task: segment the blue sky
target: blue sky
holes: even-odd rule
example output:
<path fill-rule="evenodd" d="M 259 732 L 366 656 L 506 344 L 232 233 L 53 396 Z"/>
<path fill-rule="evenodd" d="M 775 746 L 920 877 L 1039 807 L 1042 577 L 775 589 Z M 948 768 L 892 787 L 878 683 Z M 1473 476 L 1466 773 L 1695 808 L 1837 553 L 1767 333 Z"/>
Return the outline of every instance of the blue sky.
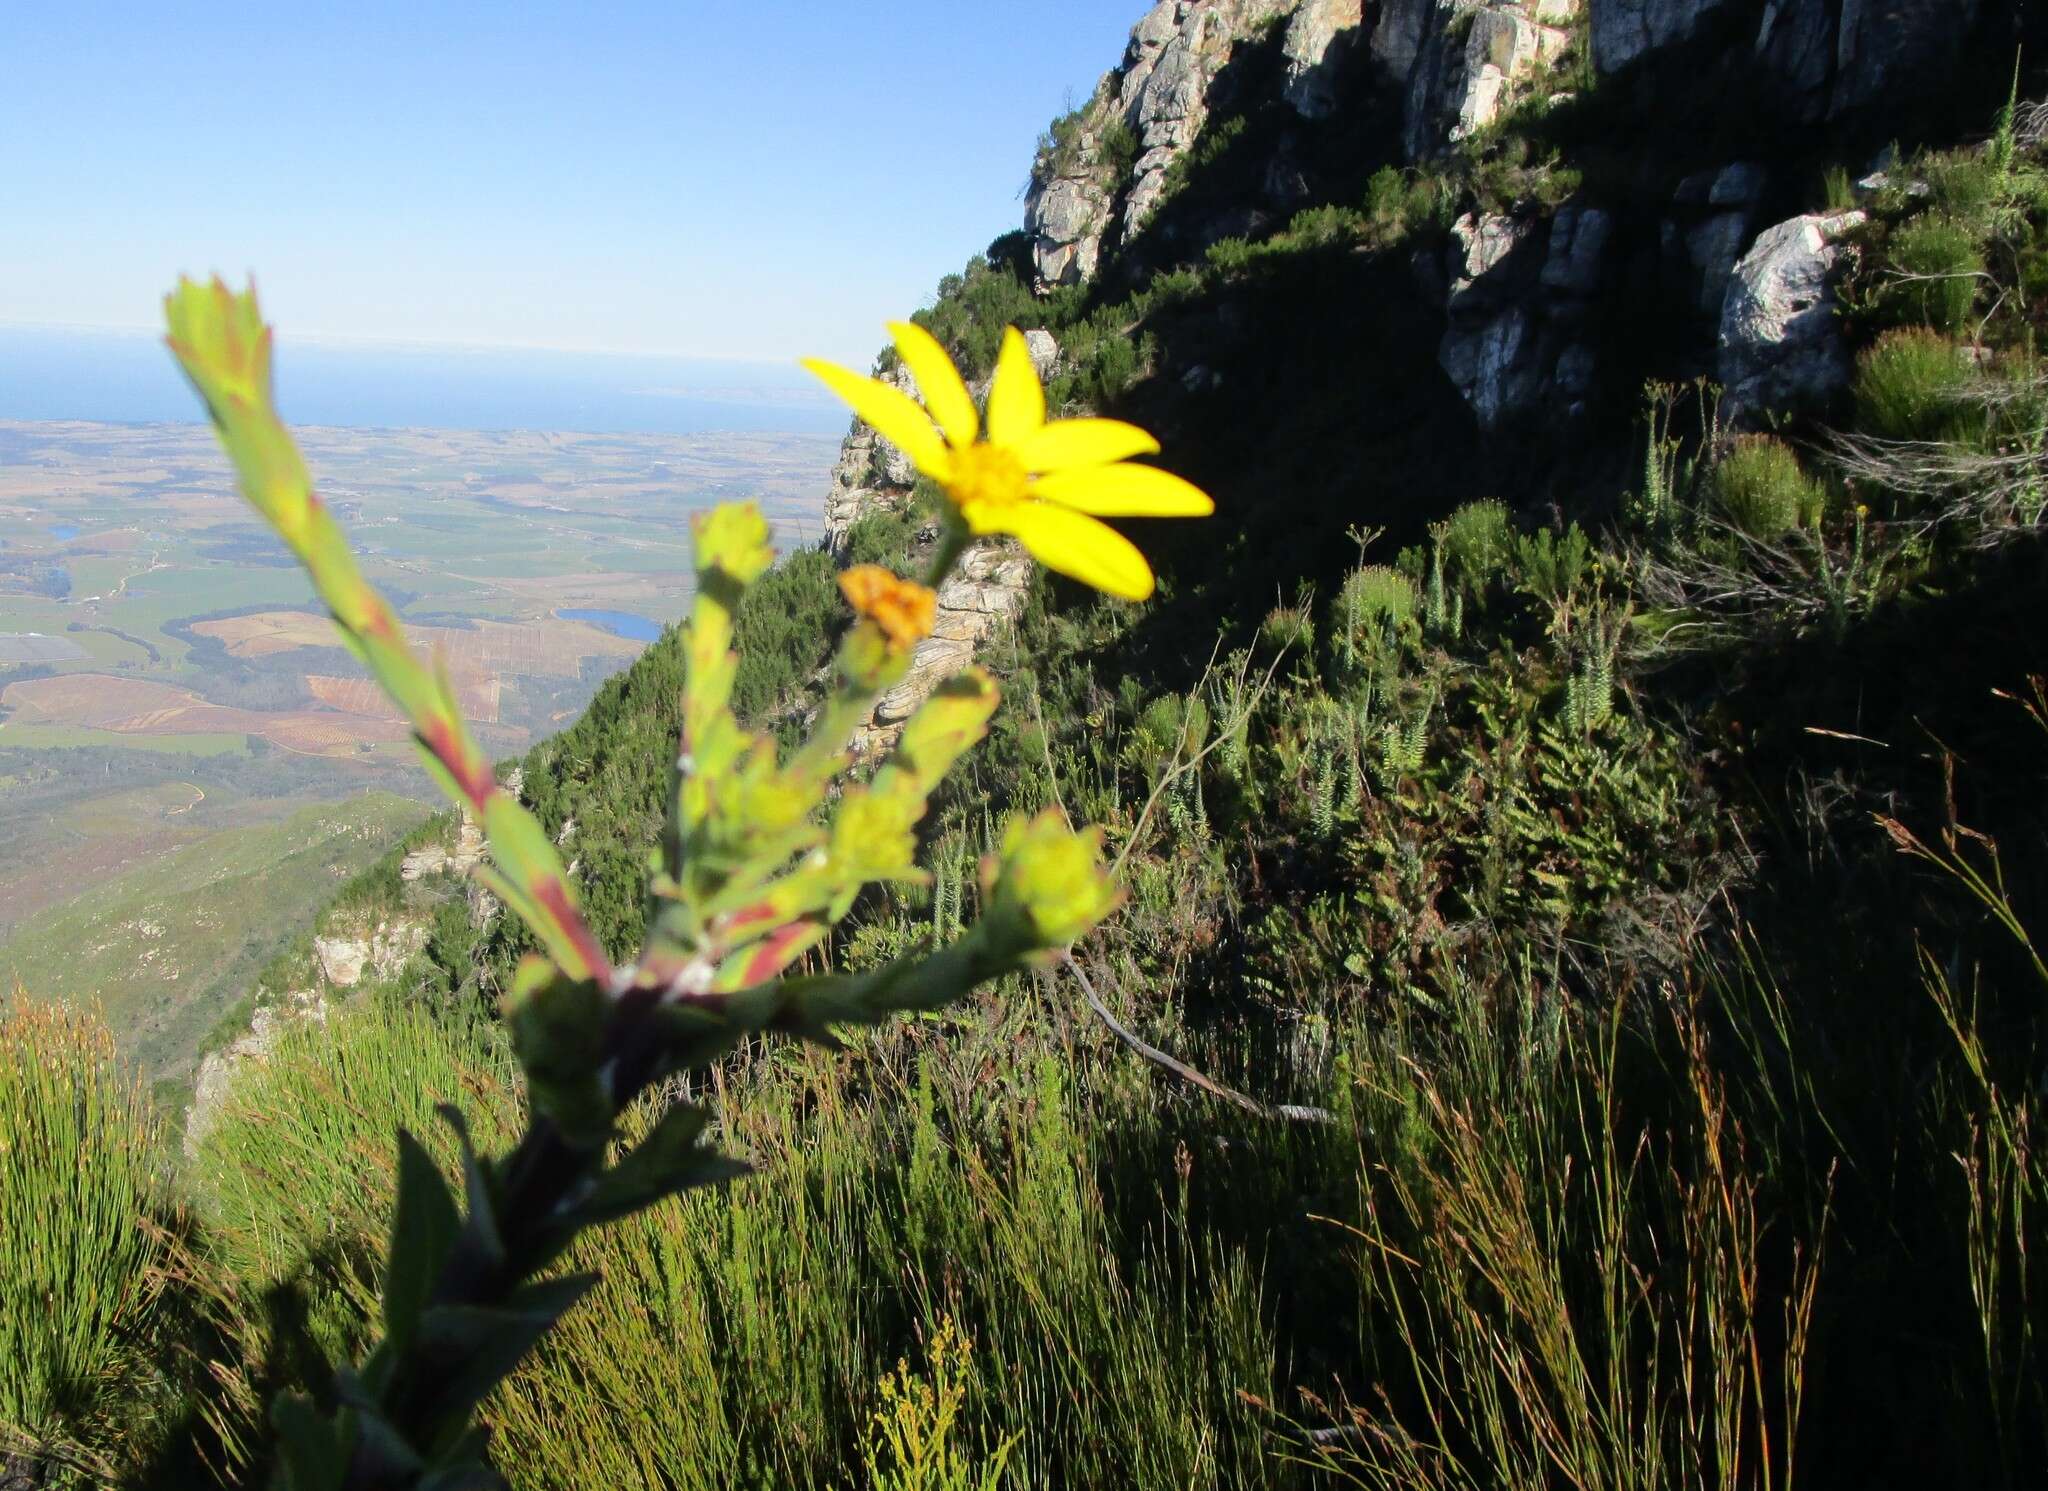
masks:
<path fill-rule="evenodd" d="M 0 5 L 0 323 L 147 327 L 176 272 L 255 273 L 280 334 L 778 359 L 812 351 L 864 366 L 881 339 L 881 321 L 924 302 L 937 278 L 1021 220 L 1020 190 L 1038 130 L 1116 61 L 1144 0 L 901 0 L 897 3 L 443 4 Z"/>

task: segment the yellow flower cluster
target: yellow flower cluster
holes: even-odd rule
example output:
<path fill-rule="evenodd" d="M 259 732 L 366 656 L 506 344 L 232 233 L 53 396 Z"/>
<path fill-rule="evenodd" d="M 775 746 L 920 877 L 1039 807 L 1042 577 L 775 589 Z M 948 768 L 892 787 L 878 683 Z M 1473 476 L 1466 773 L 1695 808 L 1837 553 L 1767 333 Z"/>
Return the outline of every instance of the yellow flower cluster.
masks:
<path fill-rule="evenodd" d="M 873 622 L 894 650 L 906 651 L 931 634 L 935 623 L 937 596 L 930 588 L 900 578 L 882 566 L 865 564 L 852 566 L 838 577 L 841 591 L 857 616 Z"/>

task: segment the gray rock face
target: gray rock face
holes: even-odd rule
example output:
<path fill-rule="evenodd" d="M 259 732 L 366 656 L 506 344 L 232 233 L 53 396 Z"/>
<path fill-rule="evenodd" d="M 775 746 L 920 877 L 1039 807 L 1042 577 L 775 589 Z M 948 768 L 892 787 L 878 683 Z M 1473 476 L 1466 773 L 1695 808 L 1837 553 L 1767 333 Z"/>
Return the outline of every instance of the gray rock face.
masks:
<path fill-rule="evenodd" d="M 401 880 L 411 882 L 432 874 L 448 874 L 465 875 L 485 858 L 486 846 L 483 831 L 465 806 L 460 811 L 456 836 L 452 845 L 429 844 L 404 856 L 400 866 Z"/>
<path fill-rule="evenodd" d="M 1593 58 L 1596 68 L 1605 74 L 1626 67 L 1647 53 L 1690 37 L 1703 17 L 1720 6 L 1724 0 L 1589 0 Z"/>
<path fill-rule="evenodd" d="M 1097 267 L 1101 239 L 1110 204 L 1105 184 L 1092 176 L 1057 176 L 1040 187 L 1035 183 L 1027 199 L 1026 226 L 1034 234 L 1033 257 L 1038 277 L 1047 287 L 1071 284 L 1091 279 Z"/>
<path fill-rule="evenodd" d="M 1600 209 L 1566 205 L 1553 220 L 1546 261 L 1540 280 L 1546 288 L 1574 296 L 1589 297 L 1599 289 L 1607 248 L 1613 229 L 1612 215 Z"/>
<path fill-rule="evenodd" d="M 1482 8 L 1473 13 L 1459 75 L 1453 82 L 1449 110 L 1455 117 L 1448 134 L 1453 142 L 1492 124 L 1523 84 L 1546 71 L 1569 44 L 1569 32 L 1537 24 L 1517 10 Z"/>
<path fill-rule="evenodd" d="M 1762 166 L 1746 162 L 1734 162 L 1718 172 L 1708 190 L 1707 199 L 1711 206 L 1750 206 L 1761 197 L 1766 181 L 1766 174 Z"/>
<path fill-rule="evenodd" d="M 1439 347 L 1439 362 L 1484 427 L 1494 427 L 1507 415 L 1528 405 L 1540 390 L 1540 377 L 1529 316 L 1520 305 L 1512 305 L 1475 325 L 1462 327 L 1454 323 Z"/>
<path fill-rule="evenodd" d="M 1550 95 L 1549 69 L 1571 41 L 1565 26 L 1578 14 L 1578 0 L 1385 0 L 1372 29 L 1369 48 L 1377 69 L 1404 99 L 1403 148 L 1409 160 L 1426 157 L 1494 122 L 1504 110 L 1527 95 Z M 1461 40 L 1453 39 L 1453 22 L 1463 19 L 1468 27 Z"/>
<path fill-rule="evenodd" d="M 1369 41 L 1373 61 L 1383 73 L 1404 84 L 1411 78 L 1428 42 L 1442 33 L 1458 7 L 1455 0 L 1383 0 Z"/>
<path fill-rule="evenodd" d="M 1455 222 L 1451 230 L 1453 240 L 1447 255 L 1450 278 L 1449 307 L 1455 311 L 1497 301 L 1514 289 L 1494 274 L 1527 241 L 1536 225 L 1503 215 L 1490 215 L 1479 219 L 1469 212 Z"/>
<path fill-rule="evenodd" d="M 916 472 L 905 454 L 857 418 L 843 443 L 830 479 L 824 512 L 827 544 L 835 555 L 844 555 L 852 525 L 867 512 L 901 506 L 915 484 Z M 877 371 L 876 376 L 915 397 L 915 381 L 900 363 L 886 372 Z"/>
<path fill-rule="evenodd" d="M 1301 0 L 1161 0 L 1146 19 L 1162 18 L 1147 31 L 1135 32 L 1115 101 L 1126 124 L 1137 134 L 1141 151 L 1124 194 L 1122 229 L 1127 240 L 1143 228 L 1165 191 L 1167 171 L 1193 143 L 1208 117 L 1208 91 L 1238 42 L 1268 20 L 1290 13 Z M 1166 12 L 1175 18 L 1169 35 L 1162 19 Z M 1149 38 L 1163 35 L 1155 48 Z"/>
<path fill-rule="evenodd" d="M 308 989 L 287 992 L 276 1004 L 259 1007 L 254 1013 L 248 1030 L 224 1047 L 206 1056 L 200 1066 L 182 1137 L 182 1147 L 188 1160 L 197 1160 L 202 1145 L 214 1127 L 237 1074 L 246 1066 L 262 1063 L 285 1030 L 306 1023 L 325 1023 L 328 1006 L 317 991 Z"/>
<path fill-rule="evenodd" d="M 1696 302 L 1701 314 L 1716 315 L 1724 302 L 1730 278 L 1748 237 L 1749 213 L 1739 210 L 1713 214 L 1691 229 L 1684 237 L 1685 252 L 1698 278 L 1699 288 Z"/>
<path fill-rule="evenodd" d="M 1593 354 L 1581 339 L 1591 305 L 1606 286 L 1615 219 L 1606 209 L 1571 202 L 1548 222 L 1533 216 L 1463 217 L 1454 226 L 1444 269 L 1449 326 L 1437 352 L 1440 365 L 1472 409 L 1483 429 L 1511 419 L 1574 417 L 1585 412 L 1595 373 Z"/>
<path fill-rule="evenodd" d="M 1873 102 L 1911 69 L 1950 62 L 1977 18 L 1981 0 L 1766 0 L 1752 45 L 1755 63 L 1782 88 L 1797 114 L 1816 122 Z M 1704 17 L 1722 8 L 1727 0 L 1590 0 L 1594 65 L 1605 74 L 1628 66 L 1649 53 L 1692 37 Z"/>
<path fill-rule="evenodd" d="M 1312 12 L 1289 37 L 1290 95 L 1305 112 L 1334 105 L 1331 74 L 1348 36 L 1358 28 L 1362 0 L 1160 0 L 1137 22 L 1121 65 L 1101 79 L 1081 118 L 1073 149 L 1051 174 L 1035 174 L 1026 194 L 1026 230 L 1032 235 L 1035 270 L 1042 286 L 1088 281 L 1099 264 L 1102 239 L 1115 218 L 1127 239 L 1142 229 L 1165 193 L 1168 172 L 1196 138 L 1207 119 L 1209 90 L 1237 43 L 1274 18 Z M 1138 151 L 1127 180 L 1116 180 L 1117 162 L 1107 158 L 1101 144 L 1108 130 L 1119 126 L 1137 139 Z"/>
<path fill-rule="evenodd" d="M 940 587 L 934 633 L 917 646 L 908 675 L 878 700 L 867 724 L 856 734 L 856 753 L 866 758 L 890 747 L 901 732 L 902 725 L 942 681 L 970 664 L 980 644 L 1021 610 L 1033 563 L 1019 547 L 1007 540 L 985 541 L 970 549 L 947 582 Z"/>
<path fill-rule="evenodd" d="M 1287 62 L 1283 96 L 1304 118 L 1321 119 L 1332 113 L 1338 102 L 1334 76 L 1342 59 L 1360 37 L 1363 17 L 1363 0 L 1303 0 L 1289 23 L 1282 47 Z"/>
<path fill-rule="evenodd" d="M 1837 306 L 1832 287 L 1842 255 L 1839 238 L 1866 220 L 1864 212 L 1796 217 L 1765 230 L 1737 265 L 1728 285 L 1720 322 L 1717 374 L 1725 390 L 1723 412 L 1732 426 L 1752 423 L 1764 412 L 1823 400 L 1847 384 L 1851 367 L 1835 313 Z"/>
<path fill-rule="evenodd" d="M 312 944 L 324 980 L 335 989 L 354 988 L 367 970 L 379 977 L 389 977 L 424 946 L 427 928 L 417 923 L 402 920 L 389 923 L 380 922 L 375 928 L 353 936 L 316 937 Z"/>
<path fill-rule="evenodd" d="M 1809 118 L 1828 117 L 1872 103 L 1912 69 L 1950 63 L 1978 15 L 1981 0 L 1841 0 L 1830 27 L 1827 7 L 1815 0 L 1774 0 L 1759 27 L 1757 54 L 1809 93 Z"/>

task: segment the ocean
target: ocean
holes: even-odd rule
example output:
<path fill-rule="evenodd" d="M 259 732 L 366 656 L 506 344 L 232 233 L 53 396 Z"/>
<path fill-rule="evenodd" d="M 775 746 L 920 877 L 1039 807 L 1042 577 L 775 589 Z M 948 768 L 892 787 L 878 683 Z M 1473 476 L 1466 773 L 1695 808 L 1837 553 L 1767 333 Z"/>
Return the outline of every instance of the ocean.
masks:
<path fill-rule="evenodd" d="M 686 435 L 724 431 L 834 434 L 847 428 L 846 410 L 797 367 L 707 360 L 524 350 L 406 347 L 309 341 L 279 345 L 275 373 L 280 411 L 289 422 L 311 426 L 550 431 Z M 0 421 L 80 420 L 119 423 L 196 422 L 204 416 L 161 341 L 146 333 L 0 325 Z"/>

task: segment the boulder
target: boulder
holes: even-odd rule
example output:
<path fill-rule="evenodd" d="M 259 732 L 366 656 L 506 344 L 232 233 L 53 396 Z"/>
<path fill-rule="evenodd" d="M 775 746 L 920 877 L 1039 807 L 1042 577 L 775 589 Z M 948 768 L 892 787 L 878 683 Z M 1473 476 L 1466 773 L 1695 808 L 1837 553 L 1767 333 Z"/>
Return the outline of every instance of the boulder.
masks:
<path fill-rule="evenodd" d="M 1544 74 L 1570 43 L 1568 31 L 1537 24 L 1517 9 L 1485 6 L 1470 12 L 1470 26 L 1462 53 L 1452 61 L 1441 110 L 1449 118 L 1448 139 L 1455 142 L 1491 124 L 1532 79 Z M 1436 120 L 1411 120 L 1409 132 L 1413 138 L 1438 132 Z"/>
<path fill-rule="evenodd" d="M 1058 363 L 1059 350 L 1057 342 L 1050 332 L 1040 329 L 1032 329 L 1023 333 L 1026 346 L 1034 370 L 1041 381 L 1050 380 Z"/>
<path fill-rule="evenodd" d="M 1725 390 L 1723 412 L 1731 426 L 1756 422 L 1764 412 L 1821 402 L 1847 384 L 1851 361 L 1839 328 L 1833 285 L 1843 254 L 1839 239 L 1866 219 L 1863 212 L 1853 211 L 1831 215 L 1813 214 L 1794 218 L 1764 230 L 1733 270 L 1725 293 L 1719 330 L 1718 377 Z"/>
<path fill-rule="evenodd" d="M 355 986 L 370 956 L 370 942 L 365 938 L 316 937 L 313 944 L 315 956 L 325 980 L 333 987 L 346 989 Z"/>
<path fill-rule="evenodd" d="M 1520 305 L 1510 305 L 1495 315 L 1470 326 L 1452 325 L 1440 344 L 1438 361 L 1485 429 L 1498 425 L 1504 416 L 1525 406 L 1538 392 L 1530 317 Z"/>

